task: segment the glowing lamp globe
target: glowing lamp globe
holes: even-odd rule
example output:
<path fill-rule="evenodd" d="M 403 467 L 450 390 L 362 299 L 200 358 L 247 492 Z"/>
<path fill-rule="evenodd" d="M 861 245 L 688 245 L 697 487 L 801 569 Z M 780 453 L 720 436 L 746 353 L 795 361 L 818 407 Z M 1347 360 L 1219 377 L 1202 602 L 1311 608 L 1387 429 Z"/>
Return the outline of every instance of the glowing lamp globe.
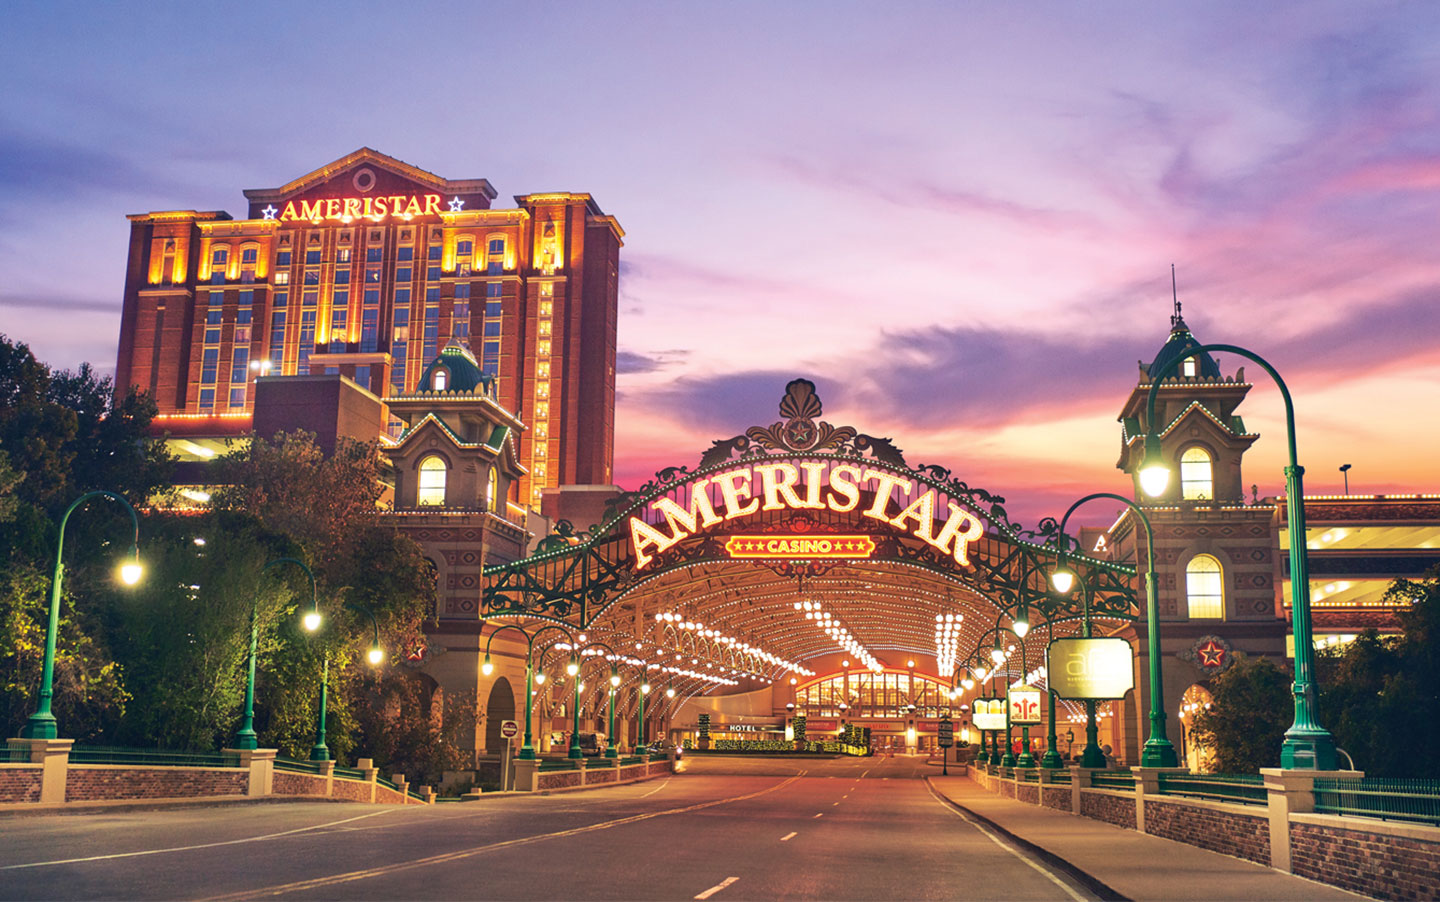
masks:
<path fill-rule="evenodd" d="M 303 615 L 302 624 L 307 631 L 314 632 L 320 627 L 322 620 L 320 613 L 312 610 Z"/>

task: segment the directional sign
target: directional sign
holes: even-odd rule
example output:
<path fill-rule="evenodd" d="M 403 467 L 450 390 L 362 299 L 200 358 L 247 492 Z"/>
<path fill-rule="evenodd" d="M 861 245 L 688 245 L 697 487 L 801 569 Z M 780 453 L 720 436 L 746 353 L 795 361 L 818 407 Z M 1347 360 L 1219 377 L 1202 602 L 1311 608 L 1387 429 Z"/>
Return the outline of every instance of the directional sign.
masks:
<path fill-rule="evenodd" d="M 1027 685 L 1011 688 L 1008 693 L 1008 708 L 1010 723 L 1018 725 L 1037 724 L 1041 723 L 1041 690 Z"/>
<path fill-rule="evenodd" d="M 500 727 L 500 734 L 503 739 L 511 739 L 518 735 L 519 731 L 518 723 L 513 720 L 503 720 Z"/>
<path fill-rule="evenodd" d="M 949 748 L 954 745 L 953 732 L 953 724 L 948 717 L 942 718 L 938 724 L 938 743 L 941 748 Z"/>
<path fill-rule="evenodd" d="M 1052 687 L 1059 698 L 1108 700 L 1121 699 L 1134 688 L 1133 651 L 1129 642 L 1121 638 L 1067 638 L 1052 640 L 1047 649 L 1047 672 Z"/>

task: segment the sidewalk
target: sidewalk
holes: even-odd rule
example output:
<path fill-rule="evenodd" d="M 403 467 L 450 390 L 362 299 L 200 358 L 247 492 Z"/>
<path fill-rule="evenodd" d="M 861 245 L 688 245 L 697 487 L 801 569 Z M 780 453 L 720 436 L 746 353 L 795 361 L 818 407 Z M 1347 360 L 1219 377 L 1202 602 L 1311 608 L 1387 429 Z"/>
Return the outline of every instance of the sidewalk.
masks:
<path fill-rule="evenodd" d="M 1352 900 L 1368 898 L 1243 860 L 1074 815 L 997 796 L 962 776 L 926 778 L 937 793 L 964 809 L 1060 859 L 1130 900 L 1195 900 L 1199 902 L 1226 900 Z"/>

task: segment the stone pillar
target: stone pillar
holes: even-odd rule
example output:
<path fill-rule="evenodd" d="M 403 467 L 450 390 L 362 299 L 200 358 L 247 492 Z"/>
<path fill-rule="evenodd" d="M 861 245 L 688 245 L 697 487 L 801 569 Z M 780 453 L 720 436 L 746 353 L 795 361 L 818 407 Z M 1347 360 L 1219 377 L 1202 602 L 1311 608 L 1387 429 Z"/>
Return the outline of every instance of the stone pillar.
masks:
<path fill-rule="evenodd" d="M 62 803 L 66 801 L 66 788 L 68 776 L 68 760 L 74 739 L 29 739 L 17 738 L 8 740 L 11 747 L 28 746 L 31 764 L 41 764 L 41 782 L 40 803 Z"/>
<path fill-rule="evenodd" d="M 325 779 L 325 791 L 324 795 L 328 798 L 333 796 L 334 782 L 334 773 L 335 763 L 333 759 L 329 759 L 321 762 L 312 762 L 318 766 L 317 774 Z"/>
<path fill-rule="evenodd" d="M 516 760 L 516 771 L 515 790 L 522 792 L 534 792 L 538 790 L 538 776 L 540 763 L 539 759 L 524 760 Z"/>
<path fill-rule="evenodd" d="M 273 794 L 273 785 L 274 763 L 278 750 L 274 749 L 224 749 L 225 754 L 235 754 L 239 756 L 241 768 L 249 769 L 249 778 L 246 795 L 252 797 L 269 796 Z"/>
<path fill-rule="evenodd" d="M 580 775 L 579 785 L 582 786 L 586 785 L 586 771 L 588 766 L 588 762 L 586 758 L 575 759 L 575 766 Z"/>
<path fill-rule="evenodd" d="M 417 793 L 422 796 L 425 804 L 433 804 L 436 798 L 436 794 L 431 786 L 426 785 L 422 785 L 417 788 Z"/>
<path fill-rule="evenodd" d="M 373 766 L 373 759 L 367 758 L 361 758 L 357 760 L 357 769 L 361 770 L 363 775 L 363 779 L 370 784 L 370 790 L 369 795 L 371 803 L 376 802 L 378 769 Z"/>
<path fill-rule="evenodd" d="M 402 773 L 392 773 L 391 780 L 395 785 L 402 798 L 401 804 L 408 804 L 408 798 L 407 794 L 409 785 L 405 775 Z"/>
<path fill-rule="evenodd" d="M 1081 805 L 1082 791 L 1091 786 L 1091 769 L 1081 767 L 1077 765 L 1072 765 L 1068 768 L 1071 774 L 1072 800 L 1071 813 L 1077 816 L 1081 816 Z"/>
<path fill-rule="evenodd" d="M 1290 813 L 1308 813 L 1314 810 L 1314 782 L 1317 778 L 1346 779 L 1363 777 L 1364 771 L 1289 770 L 1280 768 L 1261 768 L 1260 772 L 1264 777 L 1267 791 L 1271 858 L 1270 866 L 1287 873 L 1292 873 L 1289 817 Z"/>
<path fill-rule="evenodd" d="M 1164 768 L 1135 766 L 1130 768 L 1134 777 L 1136 830 L 1141 833 L 1145 833 L 1145 801 L 1147 796 L 1160 796 L 1159 778 L 1162 773 L 1186 774 L 1190 771 L 1185 767 Z"/>

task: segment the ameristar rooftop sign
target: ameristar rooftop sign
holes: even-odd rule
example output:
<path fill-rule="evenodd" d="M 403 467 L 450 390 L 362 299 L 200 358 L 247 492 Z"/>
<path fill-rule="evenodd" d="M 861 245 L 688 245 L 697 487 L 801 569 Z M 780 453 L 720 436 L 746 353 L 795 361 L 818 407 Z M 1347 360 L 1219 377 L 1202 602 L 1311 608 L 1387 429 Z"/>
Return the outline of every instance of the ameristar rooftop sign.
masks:
<path fill-rule="evenodd" d="M 792 510 L 829 510 L 841 514 L 859 509 L 862 491 L 873 490 L 873 499 L 860 515 L 908 533 L 954 558 L 959 565 L 969 567 L 968 546 L 983 535 L 983 523 L 973 512 L 947 501 L 944 522 L 936 533 L 937 493 L 933 488 L 912 499 L 917 482 L 895 472 L 857 464 L 807 460 L 796 465 L 787 462 L 753 463 L 690 481 L 688 507 L 664 497 L 650 504 L 656 526 L 632 515 L 629 525 L 636 569 L 644 569 L 659 554 L 686 538 L 724 522 L 745 518 L 761 511 Z M 897 489 L 908 500 L 892 516 L 892 495 Z M 710 498 L 711 488 L 719 490 L 724 514 L 718 513 Z M 853 557 L 868 556 L 857 549 Z"/>

